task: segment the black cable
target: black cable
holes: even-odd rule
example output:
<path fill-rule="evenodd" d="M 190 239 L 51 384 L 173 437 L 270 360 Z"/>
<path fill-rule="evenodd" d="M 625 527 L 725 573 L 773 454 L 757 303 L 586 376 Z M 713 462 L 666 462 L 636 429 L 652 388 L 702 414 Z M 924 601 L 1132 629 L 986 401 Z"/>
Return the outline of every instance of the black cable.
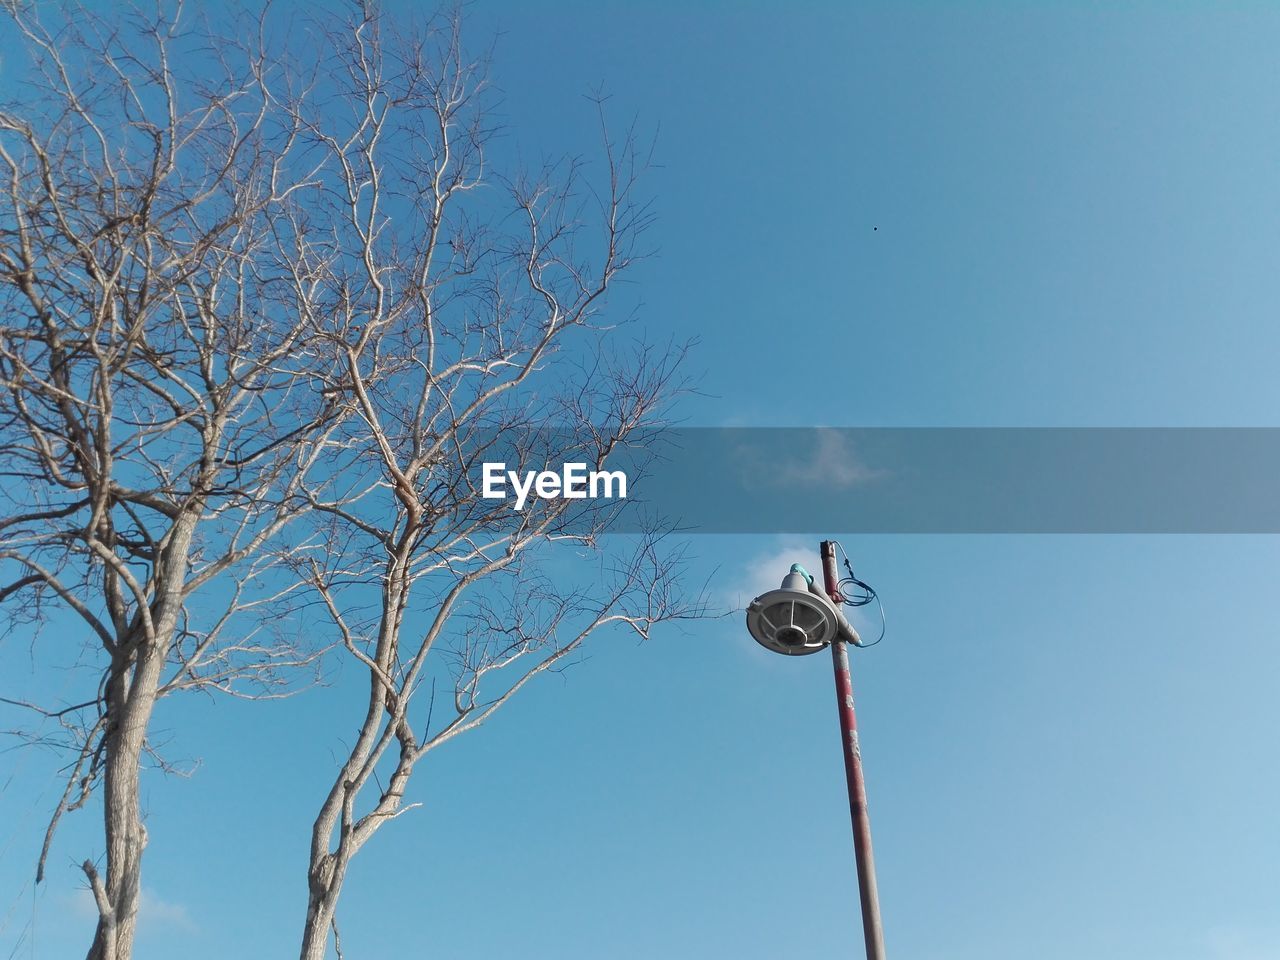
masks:
<path fill-rule="evenodd" d="M 853 607 L 867 606 L 874 601 L 879 609 L 881 620 L 881 629 L 877 639 L 868 643 L 859 643 L 860 648 L 876 645 L 884 638 L 887 627 L 884 608 L 876 591 L 867 583 L 856 576 L 847 553 L 837 540 L 836 544 L 842 555 L 847 575 L 838 581 L 837 590 L 844 604 Z"/>

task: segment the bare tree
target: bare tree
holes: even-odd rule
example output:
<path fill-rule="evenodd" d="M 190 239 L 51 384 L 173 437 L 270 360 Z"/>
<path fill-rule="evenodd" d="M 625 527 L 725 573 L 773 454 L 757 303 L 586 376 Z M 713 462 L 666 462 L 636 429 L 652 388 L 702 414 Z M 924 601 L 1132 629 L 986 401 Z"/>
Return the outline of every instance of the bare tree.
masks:
<path fill-rule="evenodd" d="M 345 358 L 326 389 L 353 398 L 359 409 L 342 451 L 345 504 L 314 497 L 316 530 L 339 549 L 307 559 L 303 579 L 322 604 L 348 657 L 367 674 L 368 695 L 354 719 L 358 729 L 313 822 L 302 959 L 323 959 L 350 861 L 380 828 L 412 807 L 404 799 L 412 773 L 431 750 L 481 724 L 538 674 L 566 666 L 589 636 L 612 625 L 646 637 L 653 624 L 700 614 L 698 602 L 677 590 L 678 556 L 655 530 L 602 551 L 599 538 L 615 514 L 613 506 L 563 499 L 538 501 L 521 511 L 482 496 L 478 469 L 484 460 L 535 466 L 574 461 L 598 467 L 624 449 L 639 464 L 665 406 L 679 387 L 680 349 L 613 349 L 601 313 L 606 292 L 635 261 L 651 214 L 635 190 L 644 159 L 633 131 L 615 141 L 601 121 L 602 147 L 596 167 L 570 158 L 527 174 L 500 175 L 487 153 L 486 62 L 466 56 L 456 15 L 433 22 L 417 33 L 397 30 L 367 11 L 332 35 L 335 94 L 359 110 L 335 131 L 329 106 L 299 121 L 329 152 L 327 188 L 340 201 L 329 210 L 343 254 L 331 260 L 325 276 L 335 348 Z"/>
<path fill-rule="evenodd" d="M 85 14 L 53 31 L 12 1 L 8 10 L 33 56 L 30 89 L 0 112 L 0 159 L 8 182 L 0 225 L 0 446 L 5 489 L 0 567 L 7 622 L 47 643 L 49 618 L 75 616 L 99 652 L 101 668 L 92 694 L 68 705 L 30 705 L 67 723 L 75 758 L 42 855 L 60 818 L 103 782 L 106 872 L 84 863 L 101 914 L 91 958 L 130 956 L 145 835 L 138 807 L 139 773 L 155 700 L 178 689 L 217 689 L 259 697 L 280 689 L 282 668 L 305 662 L 317 651 L 295 642 L 302 621 L 321 622 L 339 654 L 367 674 L 368 696 L 351 717 L 358 729 L 313 822 L 301 957 L 323 958 L 350 861 L 381 826 L 406 811 L 409 779 L 428 752 L 487 720 L 538 674 L 567 667 L 590 635 L 613 626 L 645 637 L 654 624 L 701 614 L 677 587 L 678 554 L 656 530 L 601 546 L 617 503 L 541 498 L 520 511 L 481 494 L 479 466 L 488 459 L 526 467 L 578 461 L 599 469 L 623 453 L 639 465 L 679 381 L 680 348 L 628 344 L 605 318 L 606 294 L 638 259 L 650 215 L 635 186 L 645 159 L 633 132 L 611 136 L 598 98 L 602 150 L 594 163 L 568 157 L 527 172 L 496 170 L 485 59 L 466 55 L 456 13 L 393 29 L 369 6 L 305 25 L 306 63 L 270 41 L 267 19 L 178 29 L 176 12 L 106 24 Z"/>
<path fill-rule="evenodd" d="M 257 698 L 280 692 L 286 670 L 316 655 L 287 634 L 268 631 L 260 610 L 287 601 L 299 583 L 272 576 L 273 569 L 306 554 L 309 544 L 281 539 L 325 482 L 312 479 L 353 405 L 347 397 L 323 392 L 318 376 L 337 358 L 317 351 L 298 299 L 297 243 L 289 224 L 300 193 L 312 189 L 296 118 L 276 107 L 279 70 L 244 24 L 216 48 L 203 47 L 163 13 L 109 24 L 81 10 L 54 30 L 14 2 L 6 29 L 23 37 L 30 60 L 25 84 L 0 111 L 0 311 L 0 499 L 0 596 L 6 628 L 29 631 L 40 654 L 54 655 L 58 633 L 85 638 L 97 654 L 83 694 L 67 704 L 20 703 L 61 721 L 74 757 L 36 869 L 40 880 L 58 822 L 102 784 L 106 876 L 90 858 L 82 864 L 100 913 L 91 958 L 128 958 L 135 932 L 142 855 L 147 839 L 139 806 L 139 777 L 156 700 L 178 690 L 215 689 Z"/>

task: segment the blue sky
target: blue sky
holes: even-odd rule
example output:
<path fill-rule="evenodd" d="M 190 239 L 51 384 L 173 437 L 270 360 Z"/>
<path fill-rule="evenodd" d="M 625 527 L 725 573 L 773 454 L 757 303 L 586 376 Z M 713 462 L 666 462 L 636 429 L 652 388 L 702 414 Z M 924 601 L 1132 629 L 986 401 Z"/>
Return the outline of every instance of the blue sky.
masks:
<path fill-rule="evenodd" d="M 471 35 L 481 41 L 501 30 L 494 61 L 512 141 L 530 156 L 590 143 L 592 115 L 581 94 L 603 81 L 616 115 L 658 130 L 656 257 L 636 272 L 641 324 L 652 337 L 697 335 L 701 391 L 682 410 L 697 425 L 1279 425 L 1280 186 L 1280 9 L 1266 4 L 730 4 L 475 4 Z M 1274 537 L 857 537 L 832 529 L 887 602 L 887 640 L 853 659 L 888 949 L 899 960 L 1126 958 L 1269 960 L 1280 958 L 1280 821 L 1274 813 L 1280 665 L 1274 597 L 1280 545 Z M 531 689 L 488 726 L 431 756 L 411 791 L 426 807 L 389 826 L 357 859 L 339 910 L 348 957 L 764 958 L 857 953 L 861 935 L 828 659 L 772 657 L 752 644 L 737 616 L 662 633 L 646 644 L 602 636 L 584 663 Z M 193 698 L 164 705 L 172 756 L 201 759 L 193 778 L 151 776 L 141 959 L 291 956 L 303 916 L 306 832 L 344 730 L 328 703 L 345 689 L 341 673 L 330 687 L 266 706 Z M 76 956 L 93 922 L 74 864 L 97 847 L 90 813 L 68 819 L 39 894 L 27 882 L 56 785 L 49 756 L 0 753 L 0 959 L 33 927 L 16 958 Z M 771 586 L 794 559 L 816 567 L 807 538 L 724 536 L 695 539 L 696 570 L 727 603 Z M 6 679 L 26 676 L 26 645 L 0 646 Z"/>

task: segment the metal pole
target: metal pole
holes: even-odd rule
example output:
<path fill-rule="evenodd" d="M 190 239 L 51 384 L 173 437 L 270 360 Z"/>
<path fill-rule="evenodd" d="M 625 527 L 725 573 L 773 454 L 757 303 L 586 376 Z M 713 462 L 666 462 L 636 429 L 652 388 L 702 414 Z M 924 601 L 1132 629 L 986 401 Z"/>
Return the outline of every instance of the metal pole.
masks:
<path fill-rule="evenodd" d="M 873 853 L 865 783 L 862 769 L 850 669 L 845 641 L 836 638 L 831 645 L 852 825 L 867 960 L 885 960 L 885 953 Z M 840 602 L 834 542 L 822 540 L 820 547 L 826 593 L 835 604 Z"/>

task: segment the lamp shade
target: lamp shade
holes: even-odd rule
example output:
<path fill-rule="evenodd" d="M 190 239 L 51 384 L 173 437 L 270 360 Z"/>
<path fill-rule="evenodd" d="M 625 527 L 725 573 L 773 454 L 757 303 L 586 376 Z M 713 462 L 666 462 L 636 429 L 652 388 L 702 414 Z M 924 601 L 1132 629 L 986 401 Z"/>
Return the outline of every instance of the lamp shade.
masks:
<path fill-rule="evenodd" d="M 825 599 L 810 591 L 803 574 L 792 572 L 784 579 L 781 587 L 755 598 L 747 607 L 747 628 L 753 638 L 763 646 L 775 652 L 794 656 L 815 653 L 827 646 L 837 636 L 838 622 L 835 611 Z"/>

